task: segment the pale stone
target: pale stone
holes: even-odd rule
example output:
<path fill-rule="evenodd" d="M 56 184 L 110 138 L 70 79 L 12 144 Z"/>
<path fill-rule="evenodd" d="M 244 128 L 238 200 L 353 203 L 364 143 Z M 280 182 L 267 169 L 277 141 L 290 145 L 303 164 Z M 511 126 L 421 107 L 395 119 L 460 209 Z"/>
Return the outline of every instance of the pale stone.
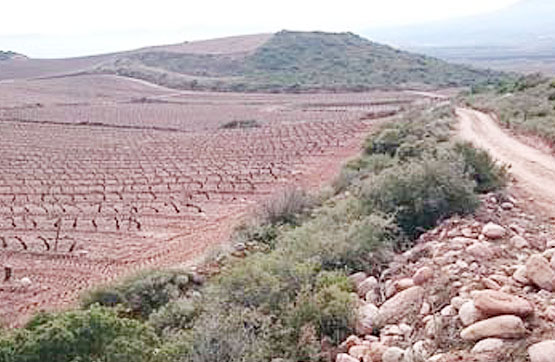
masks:
<path fill-rule="evenodd" d="M 479 340 L 492 337 L 497 338 L 520 338 L 524 336 L 526 332 L 523 321 L 519 317 L 511 315 L 503 315 L 480 321 L 465 328 L 461 333 L 461 338 L 465 340 Z"/>
<path fill-rule="evenodd" d="M 555 322 L 555 306 L 550 306 L 546 309 L 545 313 L 545 317 L 549 320 L 553 322 Z"/>
<path fill-rule="evenodd" d="M 32 283 L 31 279 L 27 277 L 22 277 L 24 278 L 21 278 L 19 282 L 20 282 L 21 285 L 26 286 L 30 286 Z"/>
<path fill-rule="evenodd" d="M 375 342 L 370 344 L 370 355 L 372 359 L 372 362 L 382 362 L 382 357 L 385 352 L 388 348 L 387 346 L 380 342 Z"/>
<path fill-rule="evenodd" d="M 377 327 L 388 323 L 398 322 L 407 316 L 412 315 L 416 315 L 421 309 L 424 297 L 424 288 L 417 286 L 413 287 L 398 293 L 392 298 L 388 300 L 379 308 L 379 313 L 375 320 Z"/>
<path fill-rule="evenodd" d="M 555 340 L 548 340 L 533 345 L 528 348 L 528 352 L 531 362 L 553 362 L 555 359 Z"/>
<path fill-rule="evenodd" d="M 379 292 L 374 289 L 367 292 L 364 298 L 366 302 L 369 302 L 374 304 L 378 304 L 380 300 L 380 297 Z"/>
<path fill-rule="evenodd" d="M 353 346 L 362 344 L 362 340 L 357 336 L 353 335 L 350 335 L 344 342 L 343 341 L 339 347 L 343 349 L 344 350 L 348 350 Z"/>
<path fill-rule="evenodd" d="M 553 291 L 554 284 L 555 274 L 548 261 L 542 255 L 536 254 L 530 257 L 526 263 L 527 276 L 530 281 L 537 286 L 548 291 Z"/>
<path fill-rule="evenodd" d="M 357 333 L 362 335 L 367 334 L 372 334 L 375 324 L 374 320 L 378 314 L 378 309 L 373 303 L 367 303 L 360 307 L 358 311 L 358 316 L 356 324 L 356 329 Z"/>
<path fill-rule="evenodd" d="M 512 276 L 513 279 L 519 283 L 526 285 L 530 283 L 530 281 L 527 276 L 526 266 L 523 265 L 518 267 L 515 271 Z"/>
<path fill-rule="evenodd" d="M 527 240 L 522 237 L 523 236 L 515 235 L 510 240 L 511 244 L 515 247 L 520 249 L 527 248 L 530 246 L 530 245 Z"/>
<path fill-rule="evenodd" d="M 492 258 L 493 256 L 493 251 L 487 246 L 482 243 L 478 242 L 477 242 L 468 247 L 466 250 L 470 255 L 477 259 L 482 260 L 487 260 Z"/>
<path fill-rule="evenodd" d="M 414 281 L 414 284 L 419 285 L 425 284 L 428 281 L 433 278 L 433 271 L 430 267 L 424 266 L 417 270 L 413 276 L 412 280 Z"/>
<path fill-rule="evenodd" d="M 488 289 L 497 290 L 501 289 L 501 286 L 496 282 L 489 278 L 483 278 L 482 280 L 482 284 Z"/>
<path fill-rule="evenodd" d="M 458 296 L 452 298 L 450 303 L 456 310 L 460 310 L 460 309 L 465 303 L 469 301 L 468 299 Z"/>
<path fill-rule="evenodd" d="M 358 272 L 349 276 L 348 278 L 354 286 L 358 288 L 358 285 L 362 283 L 367 277 L 366 273 L 362 272 Z"/>
<path fill-rule="evenodd" d="M 506 314 L 516 315 L 521 317 L 525 317 L 533 313 L 534 309 L 532 304 L 528 301 L 522 298 L 498 291 L 492 290 L 483 290 L 485 291 L 480 291 L 474 295 L 474 304 L 477 309 L 481 311 L 484 315 L 489 316 L 508 315 Z"/>
<path fill-rule="evenodd" d="M 408 289 L 414 286 L 415 284 L 411 278 L 405 278 L 394 282 L 393 285 L 395 288 L 395 293 Z"/>
<path fill-rule="evenodd" d="M 371 361 L 370 351 L 370 347 L 366 345 L 358 345 L 350 348 L 348 352 L 349 355 L 357 359 L 357 361 L 363 360 L 370 361 Z"/>
<path fill-rule="evenodd" d="M 483 227 L 482 232 L 483 235 L 490 239 L 499 239 L 505 236 L 506 230 L 501 226 L 490 222 Z"/>
<path fill-rule="evenodd" d="M 468 326 L 476 322 L 485 318 L 486 317 L 481 311 L 477 309 L 473 301 L 468 301 L 462 305 L 460 309 L 458 314 L 461 321 L 464 326 Z"/>
<path fill-rule="evenodd" d="M 430 349 L 431 349 L 428 342 L 424 341 L 417 341 L 417 342 L 413 344 L 412 349 L 411 347 L 412 359 L 413 361 L 426 360 L 430 355 Z"/>
<path fill-rule="evenodd" d="M 413 328 L 407 324 L 405 323 L 401 323 L 400 325 L 399 323 L 399 328 L 402 333 L 405 337 L 407 337 L 411 335 L 413 331 Z"/>
<path fill-rule="evenodd" d="M 382 356 L 382 362 L 402 362 L 404 357 L 405 352 L 403 349 L 396 347 L 389 347 Z"/>
<path fill-rule="evenodd" d="M 376 278 L 372 276 L 365 279 L 357 285 L 357 293 L 361 296 L 365 296 L 369 291 L 373 290 L 379 286 L 378 282 Z"/>
<path fill-rule="evenodd" d="M 457 315 L 457 311 L 451 305 L 449 305 L 445 307 L 440 311 L 441 316 L 449 317 L 456 316 Z"/>
<path fill-rule="evenodd" d="M 429 303 L 425 302 L 424 302 L 420 310 L 420 315 L 428 315 L 431 311 L 431 307 Z"/>
<path fill-rule="evenodd" d="M 471 352 L 475 354 L 481 353 L 496 352 L 502 349 L 505 342 L 501 339 L 495 338 L 488 338 L 483 340 L 482 340 L 475 345 L 472 349 Z"/>
<path fill-rule="evenodd" d="M 400 326 L 394 325 L 385 325 L 380 331 L 380 337 L 383 336 L 401 336 L 404 334 L 403 333 L 399 327 Z"/>

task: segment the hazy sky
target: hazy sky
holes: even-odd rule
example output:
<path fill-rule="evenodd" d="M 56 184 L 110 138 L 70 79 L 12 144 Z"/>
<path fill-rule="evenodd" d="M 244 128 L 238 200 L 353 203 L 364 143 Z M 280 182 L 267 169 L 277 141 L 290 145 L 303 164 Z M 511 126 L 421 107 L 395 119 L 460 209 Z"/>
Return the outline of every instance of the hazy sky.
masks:
<path fill-rule="evenodd" d="M 0 25 L 0 50 L 14 50 L 33 57 L 61 57 L 94 54 L 135 48 L 141 46 L 162 44 L 232 35 L 277 31 L 282 29 L 297 30 L 348 31 L 359 32 L 372 27 L 411 24 L 493 11 L 517 2 L 518 0 L 338 0 L 331 1 L 315 0 L 281 0 L 272 2 L 261 0 L 142 0 L 3 0 Z"/>

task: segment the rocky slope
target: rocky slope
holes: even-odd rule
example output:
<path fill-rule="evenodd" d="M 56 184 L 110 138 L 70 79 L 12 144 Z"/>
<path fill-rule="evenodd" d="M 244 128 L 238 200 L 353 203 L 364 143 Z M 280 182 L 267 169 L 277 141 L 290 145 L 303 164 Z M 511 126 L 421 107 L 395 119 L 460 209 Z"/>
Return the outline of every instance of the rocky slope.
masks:
<path fill-rule="evenodd" d="M 510 196 L 489 195 L 484 197 L 484 205 L 474 217 L 449 219 L 432 231 L 422 235 L 415 247 L 396 257 L 394 262 L 378 278 L 360 273 L 349 276 L 358 291 L 358 309 L 357 336 L 351 336 L 332 352 L 338 362 L 487 361 L 521 361 L 546 362 L 555 360 L 555 287 L 555 236 L 547 225 L 527 209 L 531 200 L 517 200 Z"/>

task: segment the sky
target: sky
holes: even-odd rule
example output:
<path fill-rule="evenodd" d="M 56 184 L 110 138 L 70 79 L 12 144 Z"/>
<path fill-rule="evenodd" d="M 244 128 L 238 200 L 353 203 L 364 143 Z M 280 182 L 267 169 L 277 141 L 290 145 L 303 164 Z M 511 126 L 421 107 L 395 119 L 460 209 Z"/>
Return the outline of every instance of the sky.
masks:
<path fill-rule="evenodd" d="M 2 0 L 2 20 L 0 24 L 0 50 L 11 50 L 36 58 L 54 58 L 97 54 L 132 49 L 144 46 L 165 44 L 243 34 L 274 32 L 284 29 L 293 30 L 350 31 L 358 33 L 370 28 L 415 24 L 438 20 L 467 16 L 494 11 L 515 3 L 520 0 L 337 0 L 333 1 L 313 0 L 281 0 L 272 2 L 260 0 L 92 0 Z"/>

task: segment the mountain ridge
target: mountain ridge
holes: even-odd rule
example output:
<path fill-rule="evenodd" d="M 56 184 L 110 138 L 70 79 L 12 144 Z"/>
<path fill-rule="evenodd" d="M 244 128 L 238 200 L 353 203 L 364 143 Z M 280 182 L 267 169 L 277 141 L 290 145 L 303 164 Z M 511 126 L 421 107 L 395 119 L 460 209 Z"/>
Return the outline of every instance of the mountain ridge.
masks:
<path fill-rule="evenodd" d="M 17 69 L 29 68 L 20 77 L 48 77 L 75 74 L 111 74 L 142 80 L 175 89 L 249 92 L 359 91 L 378 89 L 457 87 L 496 82 L 503 77 L 501 73 L 452 64 L 427 56 L 411 53 L 371 41 L 353 33 L 300 32 L 284 30 L 274 34 L 257 34 L 149 47 L 124 52 L 77 58 L 50 60 L 31 59 L 21 64 L 11 61 L 6 62 L 0 70 L 0 80 L 17 77 Z M 48 71 L 40 73 L 40 64 L 48 64 Z"/>

